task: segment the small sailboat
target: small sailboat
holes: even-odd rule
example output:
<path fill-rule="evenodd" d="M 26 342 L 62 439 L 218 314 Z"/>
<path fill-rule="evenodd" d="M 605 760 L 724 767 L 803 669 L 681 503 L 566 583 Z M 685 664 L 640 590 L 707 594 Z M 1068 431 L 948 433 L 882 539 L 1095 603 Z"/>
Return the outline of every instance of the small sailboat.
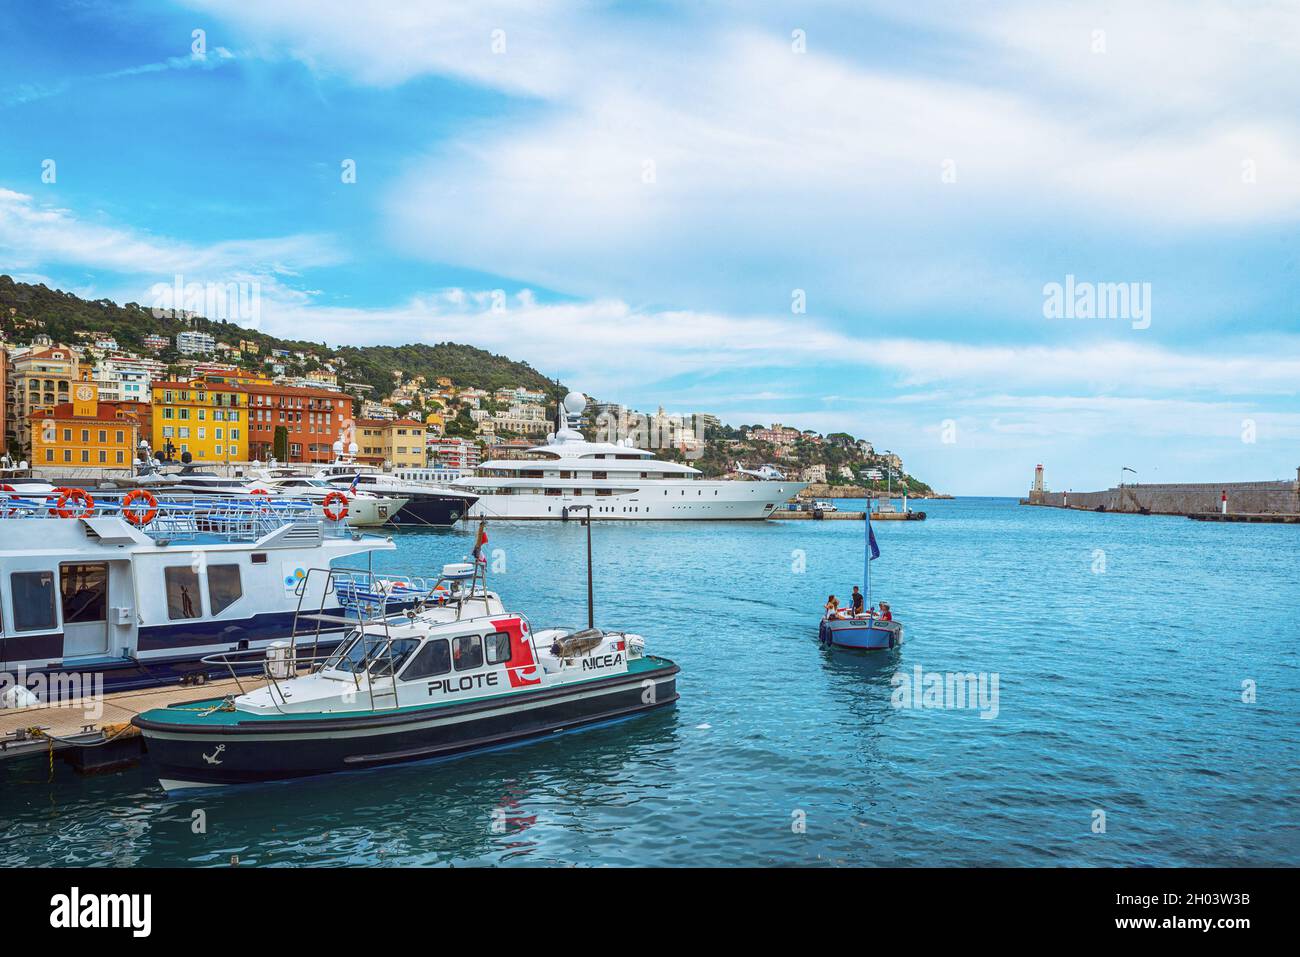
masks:
<path fill-rule="evenodd" d="M 819 640 L 828 646 L 867 650 L 892 650 L 902 643 L 903 624 L 893 619 L 888 603 L 881 601 L 879 611 L 872 606 L 870 564 L 881 554 L 871 526 L 871 509 L 869 503 L 865 516 L 864 571 L 865 590 L 864 612 L 856 615 L 849 609 L 828 609 L 819 625 Z"/>

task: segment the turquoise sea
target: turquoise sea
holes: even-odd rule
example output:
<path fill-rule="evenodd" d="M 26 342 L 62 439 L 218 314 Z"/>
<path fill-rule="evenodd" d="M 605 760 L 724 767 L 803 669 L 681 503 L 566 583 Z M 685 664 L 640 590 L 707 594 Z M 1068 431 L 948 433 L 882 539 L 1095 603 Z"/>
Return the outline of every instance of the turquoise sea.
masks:
<path fill-rule="evenodd" d="M 1295 712 L 1300 702 L 1300 526 L 1234 525 L 1020 507 L 1010 498 L 923 502 L 929 521 L 874 525 L 883 557 L 872 565 L 875 598 L 885 597 L 907 629 L 898 653 L 831 652 L 818 647 L 815 627 L 828 592 L 845 596 L 862 575 L 862 525 L 854 522 L 599 524 L 595 529 L 597 623 L 642 632 L 652 651 L 678 661 L 681 700 L 674 710 L 503 751 L 440 762 L 166 800 L 147 767 L 83 779 L 59 762 L 53 784 L 42 761 L 0 766 L 0 865 L 229 866 L 368 865 L 1300 865 L 1300 753 Z M 585 622 L 585 531 L 578 524 L 500 523 L 489 528 L 493 588 L 538 627 Z M 997 707 L 895 707 L 894 674 L 913 676 L 922 673 L 997 676 Z M 404 533 L 383 566 L 425 574 L 469 551 L 473 530 Z"/>

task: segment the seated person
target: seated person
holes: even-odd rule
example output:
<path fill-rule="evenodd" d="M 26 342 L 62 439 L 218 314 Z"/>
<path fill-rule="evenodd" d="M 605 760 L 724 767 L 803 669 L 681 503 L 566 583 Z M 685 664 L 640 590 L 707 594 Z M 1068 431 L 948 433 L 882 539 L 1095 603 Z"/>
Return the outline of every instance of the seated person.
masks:
<path fill-rule="evenodd" d="M 839 605 L 838 600 L 835 595 L 831 594 L 828 598 L 825 607 L 825 618 L 832 618 L 838 617 L 839 609 Z"/>
<path fill-rule="evenodd" d="M 852 613 L 856 616 L 862 615 L 863 611 L 864 598 L 860 591 L 858 586 L 853 586 L 851 598 Z"/>
<path fill-rule="evenodd" d="M 880 617 L 885 621 L 892 621 L 892 615 L 888 603 L 882 601 L 880 604 Z"/>

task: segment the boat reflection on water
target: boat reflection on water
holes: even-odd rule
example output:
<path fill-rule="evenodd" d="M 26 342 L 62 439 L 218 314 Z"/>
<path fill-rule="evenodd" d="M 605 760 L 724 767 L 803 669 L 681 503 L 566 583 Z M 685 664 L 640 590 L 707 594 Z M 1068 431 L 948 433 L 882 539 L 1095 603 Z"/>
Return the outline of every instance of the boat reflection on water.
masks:
<path fill-rule="evenodd" d="M 418 866 L 492 864 L 513 858 L 530 863 L 560 863 L 545 854 L 551 835 L 562 829 L 566 845 L 588 825 L 586 811 L 602 810 L 592 817 L 606 822 L 590 834 L 591 841 L 629 840 L 628 834 L 608 834 L 607 814 L 632 806 L 658 792 L 659 768 L 647 773 L 640 767 L 680 748 L 677 709 L 664 709 L 543 741 L 389 767 L 380 772 L 346 772 L 293 782 L 202 792 L 202 806 L 209 822 L 220 821 L 219 852 L 195 854 L 188 801 L 147 801 L 152 822 L 138 838 L 145 846 L 132 849 L 141 866 L 226 863 L 228 854 L 238 855 L 240 867 L 271 864 L 367 866 L 396 861 Z M 158 793 L 145 768 L 141 770 L 141 787 L 153 798 Z M 138 817 L 143 809 L 126 794 L 132 816 Z M 74 845 L 69 860 L 83 859 Z M 520 747 L 528 748 L 526 759 L 520 760 Z"/>

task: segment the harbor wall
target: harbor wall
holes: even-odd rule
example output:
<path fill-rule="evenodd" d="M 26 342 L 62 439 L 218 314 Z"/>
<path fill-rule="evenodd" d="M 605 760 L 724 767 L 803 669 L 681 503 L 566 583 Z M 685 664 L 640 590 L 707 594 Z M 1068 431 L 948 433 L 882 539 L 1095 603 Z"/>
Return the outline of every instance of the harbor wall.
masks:
<path fill-rule="evenodd" d="M 1146 509 L 1155 514 L 1179 514 L 1219 512 L 1222 493 L 1227 492 L 1229 513 L 1272 514 L 1300 514 L 1300 469 L 1297 481 L 1203 483 L 1136 484 L 1089 492 L 1050 492 L 1036 493 L 1022 503 L 1052 507 L 1091 510 L 1101 507 L 1108 511 L 1136 513 Z"/>

